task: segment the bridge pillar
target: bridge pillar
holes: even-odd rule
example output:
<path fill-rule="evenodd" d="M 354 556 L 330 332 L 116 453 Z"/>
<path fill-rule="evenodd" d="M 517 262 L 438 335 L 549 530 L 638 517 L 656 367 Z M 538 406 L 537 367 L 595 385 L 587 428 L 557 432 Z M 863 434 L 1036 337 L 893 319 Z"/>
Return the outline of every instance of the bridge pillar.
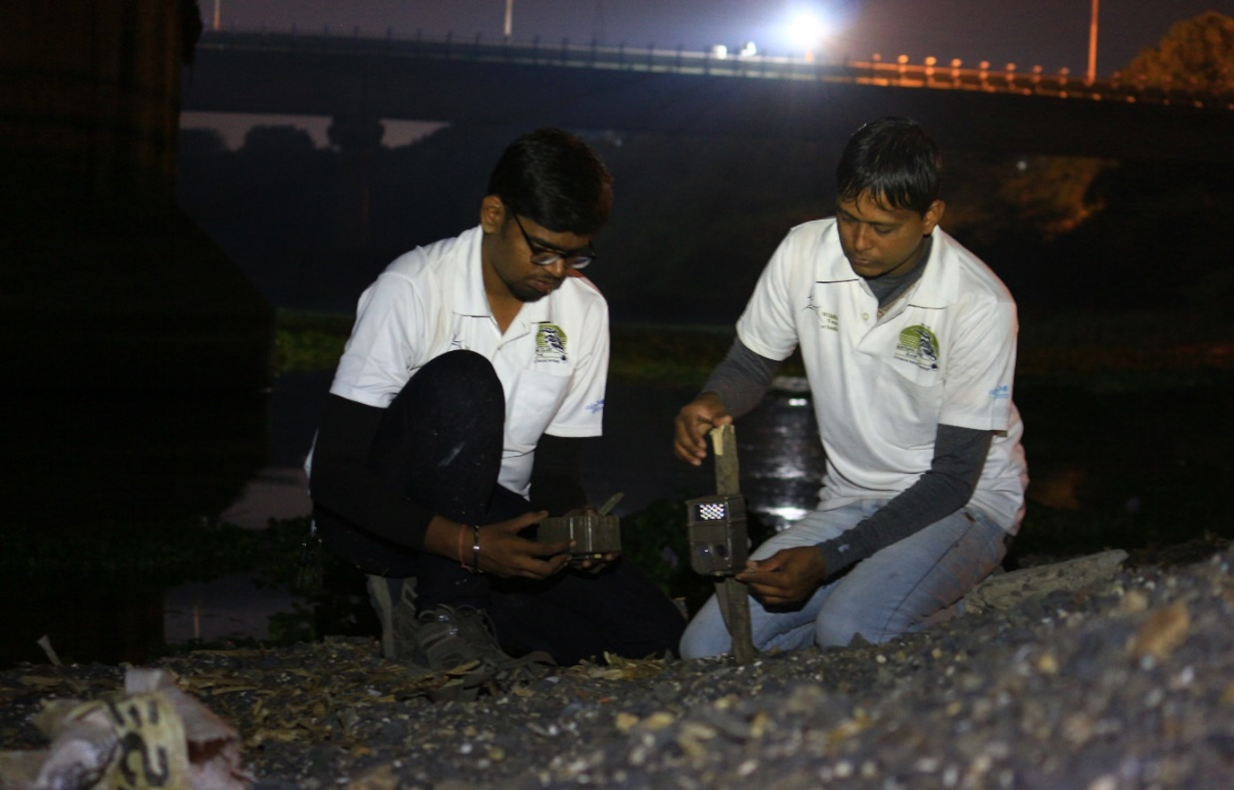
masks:
<path fill-rule="evenodd" d="M 369 242 L 370 214 L 370 199 L 373 163 L 380 148 L 385 128 L 378 118 L 365 114 L 345 114 L 335 116 L 327 132 L 329 141 L 339 149 L 340 160 L 338 247 L 346 251 L 366 250 Z"/>

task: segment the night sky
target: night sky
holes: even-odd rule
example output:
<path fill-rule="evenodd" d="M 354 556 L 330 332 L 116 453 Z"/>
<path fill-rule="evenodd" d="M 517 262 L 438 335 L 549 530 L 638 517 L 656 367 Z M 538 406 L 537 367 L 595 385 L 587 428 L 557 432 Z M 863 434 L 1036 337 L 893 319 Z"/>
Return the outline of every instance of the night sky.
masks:
<path fill-rule="evenodd" d="M 905 53 L 913 63 L 932 55 L 945 62 L 957 57 L 972 66 L 985 59 L 998 68 L 1011 61 L 1023 70 L 1039 64 L 1049 73 L 1065 66 L 1077 75 L 1087 72 L 1091 0 L 514 0 L 513 38 L 520 41 L 540 40 L 586 44 L 595 39 L 603 43 L 703 50 L 720 43 L 732 48 L 751 40 L 770 55 L 794 55 L 788 30 L 797 10 L 808 9 L 832 21 L 835 31 L 819 55 L 862 60 L 877 52 L 887 59 Z M 363 34 L 384 35 L 389 28 L 397 35 L 443 38 L 451 30 L 456 37 L 502 39 L 506 0 L 199 0 L 207 25 L 212 24 L 217 4 L 222 27 L 291 29 L 319 32 L 328 25 L 332 33 L 350 33 L 358 26 Z M 1155 45 L 1174 23 L 1210 10 L 1234 16 L 1234 0 L 1103 0 L 1099 15 L 1098 76 L 1106 76 L 1125 65 L 1143 48 Z"/>

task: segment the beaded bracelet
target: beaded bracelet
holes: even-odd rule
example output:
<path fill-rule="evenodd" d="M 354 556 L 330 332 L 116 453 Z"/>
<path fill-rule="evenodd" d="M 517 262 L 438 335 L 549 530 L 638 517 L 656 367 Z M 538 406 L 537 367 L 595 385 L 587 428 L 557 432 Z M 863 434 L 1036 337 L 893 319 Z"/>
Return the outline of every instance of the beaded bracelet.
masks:
<path fill-rule="evenodd" d="M 480 545 L 480 525 L 474 525 L 473 528 L 473 572 L 482 572 L 479 567 L 479 560 L 481 548 Z"/>

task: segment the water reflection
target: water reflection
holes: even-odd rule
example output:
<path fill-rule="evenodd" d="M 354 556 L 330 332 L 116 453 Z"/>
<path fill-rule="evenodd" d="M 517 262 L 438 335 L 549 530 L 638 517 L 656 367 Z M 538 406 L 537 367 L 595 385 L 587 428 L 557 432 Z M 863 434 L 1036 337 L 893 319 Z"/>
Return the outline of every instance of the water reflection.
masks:
<path fill-rule="evenodd" d="M 241 637 L 262 640 L 271 638 L 271 619 L 281 613 L 289 612 L 304 600 L 277 585 L 254 578 L 251 574 L 231 574 L 208 581 L 191 581 L 166 592 L 161 602 L 163 639 L 170 645 L 192 641 L 216 642 Z"/>
<path fill-rule="evenodd" d="M 114 542 L 123 543 L 125 524 L 162 513 L 209 515 L 243 509 L 251 526 L 262 526 L 270 515 L 304 515 L 309 507 L 301 464 L 310 444 L 331 375 L 323 373 L 283 377 L 267 393 L 244 397 L 192 394 L 109 399 L 90 396 L 29 404 L 17 413 L 42 416 L 7 428 L 25 444 L 3 493 L 17 524 L 56 524 L 55 517 L 88 516 L 118 524 Z M 1049 520 L 1074 510 L 1083 516 L 1076 524 L 1113 527 L 1128 540 L 1177 541 L 1202 528 L 1228 534 L 1219 480 L 1228 479 L 1231 463 L 1223 437 L 1230 436 L 1229 383 L 1217 383 L 1114 393 L 1082 391 L 1071 387 L 1023 386 L 1017 396 L 1032 432 L 1031 457 L 1034 473 L 1029 523 L 1016 545 L 1062 539 Z M 0 579 L 0 595 L 16 604 L 0 609 L 0 661 L 45 661 L 35 641 L 46 633 L 63 658 L 88 661 L 137 661 L 166 640 L 207 631 L 207 622 L 229 623 L 270 604 L 248 579 L 219 579 L 224 591 L 195 587 L 149 589 L 92 581 L 90 567 L 78 574 L 21 583 Z M 661 500 L 680 501 L 716 491 L 712 464 L 696 468 L 676 460 L 671 449 L 674 415 L 696 393 L 693 387 L 658 387 L 614 382 L 609 387 L 604 435 L 584 457 L 584 485 L 595 503 L 624 491 L 617 513 L 628 517 Z M 780 380 L 761 406 L 736 423 L 742 493 L 764 529 L 780 528 L 812 509 L 823 470 L 823 454 L 804 382 Z M 226 626 L 229 632 L 264 633 L 259 626 Z"/>
<path fill-rule="evenodd" d="M 593 442 L 584 456 L 584 485 L 591 499 L 598 504 L 619 491 L 625 494 L 615 511 L 619 516 L 639 512 L 656 500 L 688 498 L 714 492 L 714 472 L 709 462 L 699 469 L 677 460 L 672 451 L 673 422 L 679 408 L 696 394 L 696 388 L 610 382 L 607 392 L 604 435 Z M 780 524 L 790 515 L 813 506 L 822 470 L 822 452 L 809 399 L 799 392 L 804 383 L 794 379 L 777 379 L 776 386 L 760 407 L 737 422 L 737 432 L 743 490 L 753 510 Z M 266 518 L 283 514 L 305 515 L 308 511 L 307 484 L 302 469 L 333 374 L 320 372 L 284 376 L 274 383 L 270 397 L 269 443 L 264 466 L 249 479 L 224 514 L 246 519 L 242 525 L 259 526 Z"/>
<path fill-rule="evenodd" d="M 715 492 L 714 469 L 710 461 L 697 469 L 676 459 L 672 452 L 673 422 L 678 410 L 696 394 L 697 388 L 672 388 L 610 383 L 606 404 L 605 433 L 585 462 L 585 483 L 592 500 L 603 501 L 611 492 L 624 491 L 626 495 L 617 511 L 621 515 L 637 512 L 658 499 L 685 499 Z M 755 514 L 766 529 L 780 529 L 814 506 L 823 468 L 823 455 L 813 411 L 802 379 L 778 378 L 762 405 L 736 422 L 741 488 L 750 513 Z"/>
<path fill-rule="evenodd" d="M 55 505 L 41 512 L 62 519 L 115 520 L 119 542 L 125 521 L 186 515 L 258 528 L 270 519 L 307 515 L 310 506 L 301 463 L 309 449 L 331 377 L 329 373 L 287 375 L 274 382 L 270 391 L 247 397 L 196 394 L 96 399 L 91 410 L 73 409 L 67 402 L 48 403 L 48 413 L 59 416 L 60 444 L 29 448 L 29 462 L 21 473 L 36 502 Z M 172 587 L 122 589 L 89 581 L 89 568 L 74 579 L 43 580 L 21 597 L 32 602 L 19 617 L 7 616 L 0 661 L 45 661 L 36 640 L 45 633 L 64 660 L 116 662 L 146 660 L 164 644 L 196 639 L 266 638 L 271 615 L 294 607 L 291 595 L 240 575 L 188 582 Z M 695 394 L 695 389 L 612 383 L 608 393 L 605 434 L 584 457 L 584 483 L 593 501 L 602 502 L 615 492 L 624 492 L 618 515 L 637 513 L 658 500 L 681 500 L 715 491 L 714 471 L 710 462 L 697 469 L 676 459 L 671 450 L 674 418 L 679 408 Z M 795 519 L 812 506 L 821 470 L 821 453 L 808 400 L 782 384 L 758 409 L 738 422 L 741 482 L 750 510 L 769 529 Z"/>
<path fill-rule="evenodd" d="M 147 581 L 118 579 L 114 567 L 127 563 L 135 525 L 153 524 L 176 530 L 188 521 L 213 521 L 264 463 L 269 439 L 269 397 L 262 392 L 85 390 L 70 393 L 44 392 L 14 407 L 21 420 L 8 420 L 4 448 L 7 458 L 3 502 L 8 528 L 39 535 L 39 558 L 29 558 L 32 567 L 64 567 L 53 554 L 58 546 L 69 557 L 81 553 L 66 543 L 84 527 L 106 534 L 100 556 L 69 570 L 43 571 L 2 580 L 0 594 L 8 604 L 0 608 L 0 662 L 48 660 L 36 643 L 45 634 L 62 660 L 111 662 L 144 660 L 164 642 L 163 587 Z M 143 546 L 137 544 L 130 551 L 140 558 Z"/>
<path fill-rule="evenodd" d="M 824 466 L 824 458 L 806 381 L 798 378 L 777 378 L 771 391 L 760 406 L 737 422 L 737 438 L 742 467 L 742 485 L 750 511 L 758 514 L 766 527 L 777 530 L 800 518 L 815 505 Z"/>

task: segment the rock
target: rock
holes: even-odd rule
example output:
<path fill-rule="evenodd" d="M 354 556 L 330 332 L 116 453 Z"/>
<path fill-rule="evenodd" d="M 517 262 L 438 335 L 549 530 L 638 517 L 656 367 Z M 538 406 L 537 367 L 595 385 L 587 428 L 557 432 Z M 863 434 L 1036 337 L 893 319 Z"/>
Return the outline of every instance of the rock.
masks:
<path fill-rule="evenodd" d="M 1055 563 L 993 575 L 980 584 L 964 598 L 967 612 L 977 613 L 991 609 L 1004 610 L 1016 607 L 1024 600 L 1058 591 L 1075 592 L 1094 584 L 1111 580 L 1129 555 L 1121 550 L 1112 550 Z"/>

